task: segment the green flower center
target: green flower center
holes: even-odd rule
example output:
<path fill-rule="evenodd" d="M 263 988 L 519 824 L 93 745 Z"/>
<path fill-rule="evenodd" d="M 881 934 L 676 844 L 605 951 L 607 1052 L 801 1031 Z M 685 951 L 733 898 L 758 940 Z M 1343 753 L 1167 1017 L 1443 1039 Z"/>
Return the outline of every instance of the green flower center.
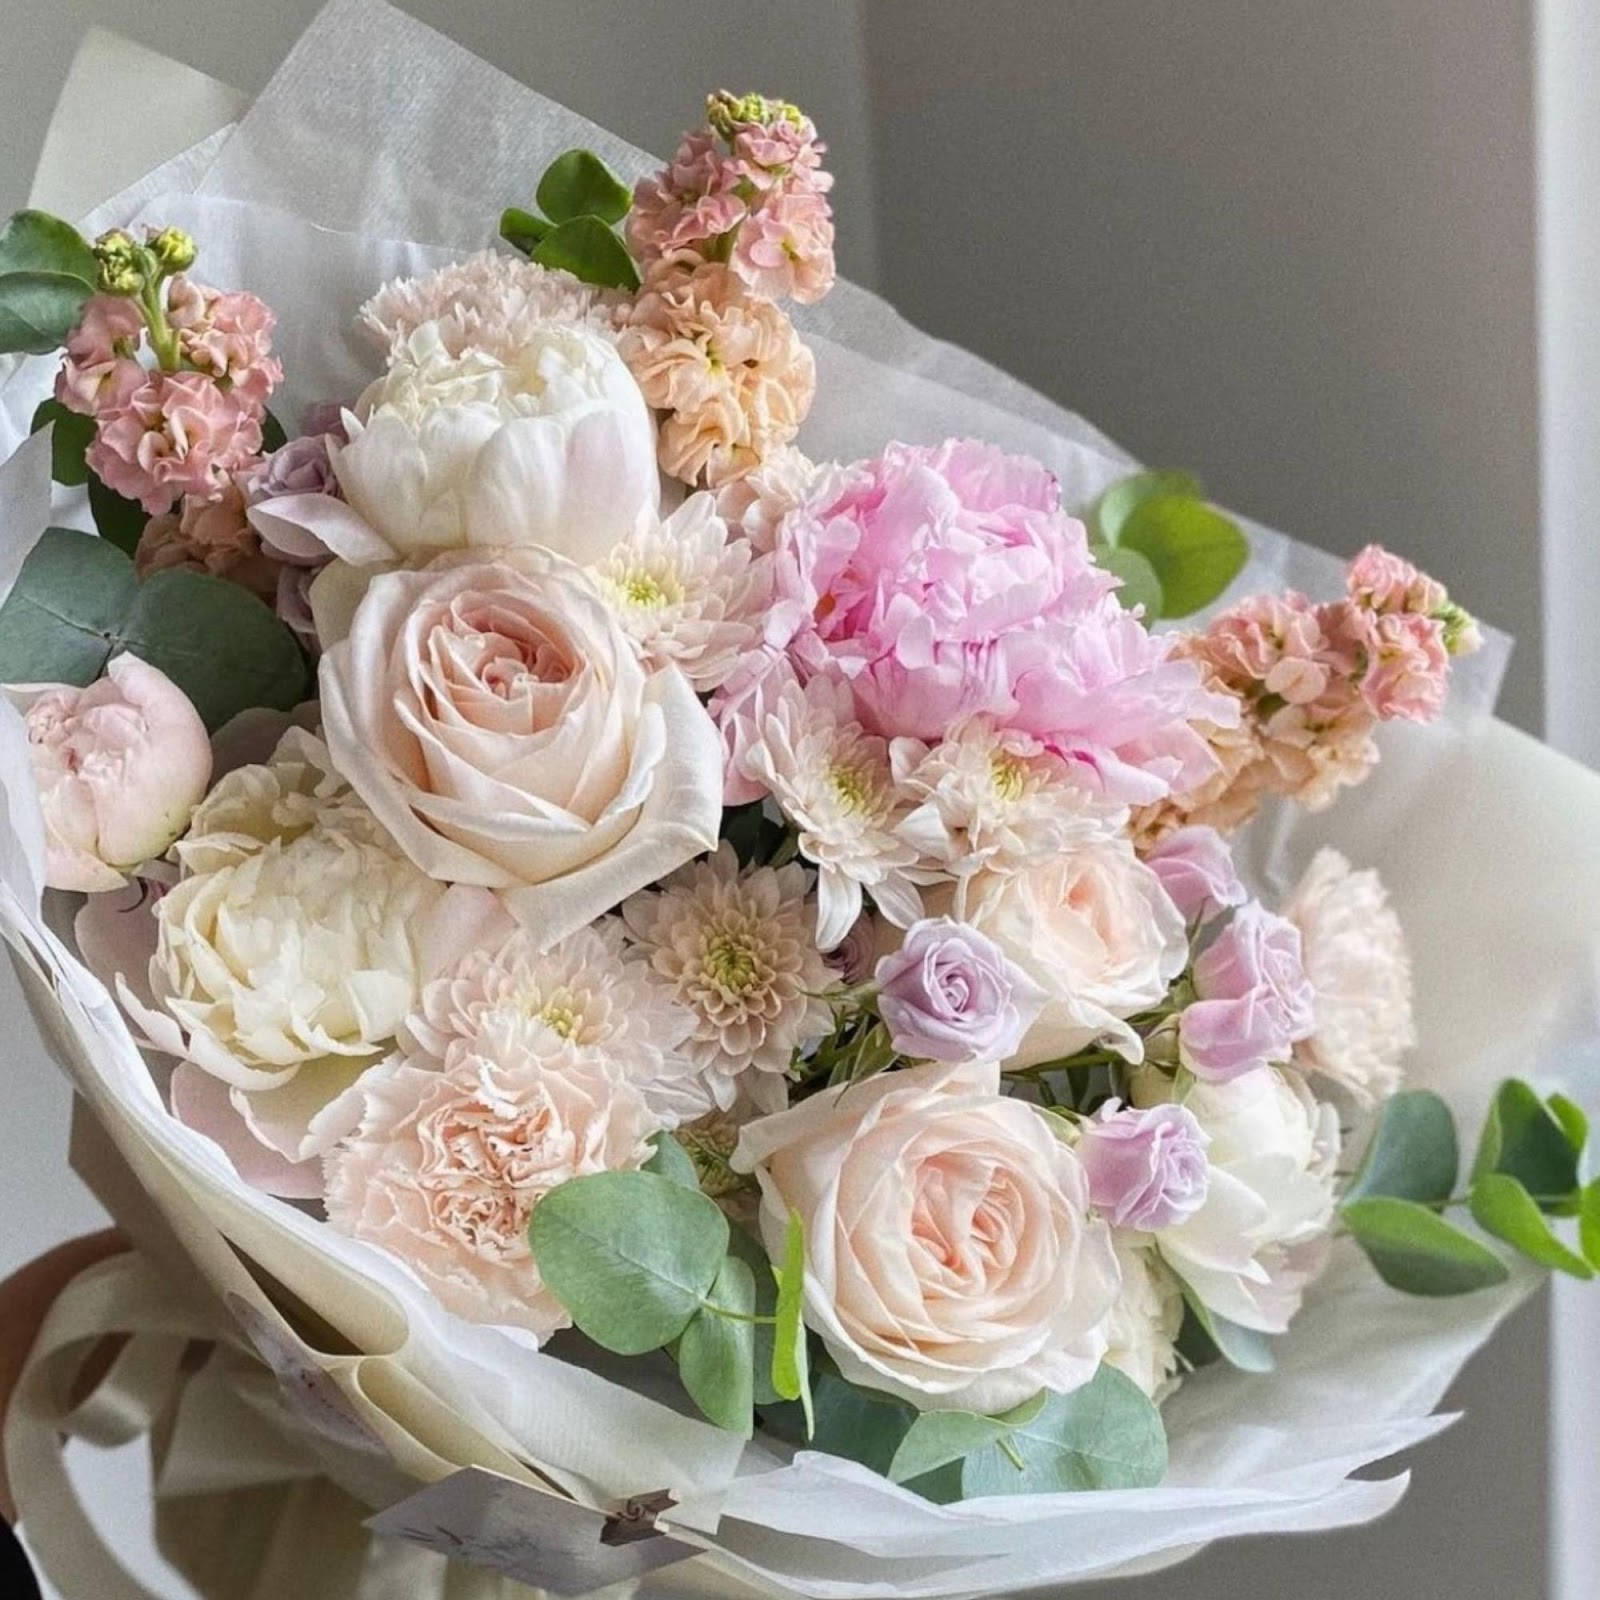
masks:
<path fill-rule="evenodd" d="M 744 994 L 757 984 L 759 977 L 759 963 L 743 941 L 727 933 L 718 933 L 709 938 L 705 948 L 704 965 L 707 975 L 721 988 L 732 993 Z"/>

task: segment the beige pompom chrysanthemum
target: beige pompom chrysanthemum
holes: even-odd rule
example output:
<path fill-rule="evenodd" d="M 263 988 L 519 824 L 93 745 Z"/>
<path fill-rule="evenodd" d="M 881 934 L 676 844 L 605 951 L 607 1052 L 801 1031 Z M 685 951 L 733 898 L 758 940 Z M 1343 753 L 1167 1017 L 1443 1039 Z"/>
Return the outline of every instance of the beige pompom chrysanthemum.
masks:
<path fill-rule="evenodd" d="M 727 1109 L 741 1096 L 761 1111 L 781 1109 L 785 1102 L 784 1080 L 797 1047 L 828 1032 L 832 1022 L 831 1006 L 819 996 L 833 984 L 833 974 L 816 949 L 805 872 L 798 864 L 741 869 L 730 845 L 723 843 L 715 854 L 674 874 L 658 890 L 641 893 L 623 904 L 622 916 L 636 944 L 636 954 L 696 1018 L 694 1034 L 682 1048 L 699 1065 L 720 1108 Z"/>

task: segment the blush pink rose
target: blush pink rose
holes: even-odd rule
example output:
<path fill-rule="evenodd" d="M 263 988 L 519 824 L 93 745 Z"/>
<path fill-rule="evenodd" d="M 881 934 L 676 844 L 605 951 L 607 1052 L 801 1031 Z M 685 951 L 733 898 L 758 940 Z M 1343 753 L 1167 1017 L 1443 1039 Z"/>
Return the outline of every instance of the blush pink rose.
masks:
<path fill-rule="evenodd" d="M 993 1066 L 927 1066 L 880 1074 L 867 1082 L 823 1091 L 798 1106 L 745 1126 L 733 1159 L 736 1170 L 756 1173 L 762 1192 L 760 1228 L 768 1253 L 781 1254 L 789 1213 L 800 1214 L 807 1241 L 804 1315 L 848 1381 L 903 1397 L 920 1409 L 1004 1410 L 1045 1389 L 1067 1393 L 1090 1380 L 1107 1348 L 1106 1324 L 1121 1283 L 1109 1229 L 1090 1215 L 1088 1183 L 1080 1161 L 1035 1108 L 1000 1094 L 998 1070 Z"/>
<path fill-rule="evenodd" d="M 1314 1032 L 1314 993 L 1305 972 L 1301 934 L 1294 924 L 1251 901 L 1236 912 L 1227 927 L 1194 963 L 1195 999 L 1179 1016 L 1179 1043 L 1182 1062 L 1200 1078 L 1226 1082 L 1259 1066 L 1290 1061 L 1294 1045 Z"/>
<path fill-rule="evenodd" d="M 501 890 L 513 914 L 550 944 L 715 845 L 721 814 L 721 752 L 716 729 L 685 678 L 674 667 L 646 673 L 615 619 L 580 568 L 536 547 L 516 547 L 487 564 L 476 551 L 449 552 L 424 569 L 381 573 L 370 581 L 343 638 L 328 637 L 319 673 L 325 732 L 337 766 L 414 862 L 433 878 Z"/>
<path fill-rule="evenodd" d="M 16 686 L 4 691 L 24 717 L 46 834 L 46 883 L 53 888 L 93 892 L 119 888 L 131 870 L 164 853 L 187 826 L 191 813 L 204 794 L 211 773 L 212 753 L 207 731 L 188 697 L 162 672 L 129 653 L 113 657 L 104 676 L 86 688 L 58 685 Z"/>

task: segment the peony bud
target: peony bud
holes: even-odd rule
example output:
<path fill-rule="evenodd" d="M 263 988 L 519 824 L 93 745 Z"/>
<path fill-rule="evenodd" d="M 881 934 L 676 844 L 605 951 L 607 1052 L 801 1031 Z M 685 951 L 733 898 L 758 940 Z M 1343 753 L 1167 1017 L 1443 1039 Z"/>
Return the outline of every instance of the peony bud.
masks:
<path fill-rule="evenodd" d="M 124 885 L 126 873 L 163 854 L 186 829 L 193 808 L 204 795 L 211 774 L 212 752 L 206 729 L 187 696 L 160 671 L 131 654 L 112 658 L 104 676 L 86 688 L 57 684 L 8 687 L 5 692 L 24 717 L 46 834 L 46 883 L 53 888 L 91 892 L 111 890 Z"/>

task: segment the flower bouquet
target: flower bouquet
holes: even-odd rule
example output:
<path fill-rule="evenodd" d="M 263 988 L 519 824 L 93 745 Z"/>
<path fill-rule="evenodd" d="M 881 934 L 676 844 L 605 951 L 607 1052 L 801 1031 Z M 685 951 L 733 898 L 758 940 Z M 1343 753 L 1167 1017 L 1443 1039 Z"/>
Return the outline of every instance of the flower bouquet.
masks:
<path fill-rule="evenodd" d="M 47 1329 L 7 1431 L 12 1469 L 36 1545 L 72 1593 L 133 1593 L 61 1494 L 58 1393 L 101 1334 L 135 1335 L 117 1364 L 156 1422 L 172 1544 L 197 1582 L 231 1594 L 196 1507 L 238 1508 L 262 1483 L 333 1481 L 343 1524 L 282 1501 L 301 1568 L 489 1596 L 511 1579 L 559 1592 L 985 1596 L 1163 1564 L 1219 1536 L 1338 1525 L 1379 1515 L 1404 1486 L 1350 1473 L 1429 1434 L 1447 1380 L 1544 1267 L 1587 1279 L 1600 1265 L 1600 1188 L 1585 1185 L 1581 1104 L 1516 1076 L 1587 1035 L 1573 1004 L 1594 933 L 1592 848 L 1562 878 L 1529 867 L 1516 807 L 1553 785 L 1592 805 L 1584 780 L 1488 718 L 1503 650 L 1425 574 L 1373 544 L 1345 568 L 1222 513 L 1184 473 L 1143 471 L 1085 425 L 835 281 L 825 144 L 794 105 L 720 92 L 664 169 L 369 0 L 336 0 L 243 119 L 76 226 L 24 211 L 0 239 L 1 413 L 18 446 L 0 473 L 4 928 L 40 1019 L 85 1106 L 76 1161 L 143 1251 L 80 1279 Z M 406 81 L 403 122 L 381 86 Z"/>

